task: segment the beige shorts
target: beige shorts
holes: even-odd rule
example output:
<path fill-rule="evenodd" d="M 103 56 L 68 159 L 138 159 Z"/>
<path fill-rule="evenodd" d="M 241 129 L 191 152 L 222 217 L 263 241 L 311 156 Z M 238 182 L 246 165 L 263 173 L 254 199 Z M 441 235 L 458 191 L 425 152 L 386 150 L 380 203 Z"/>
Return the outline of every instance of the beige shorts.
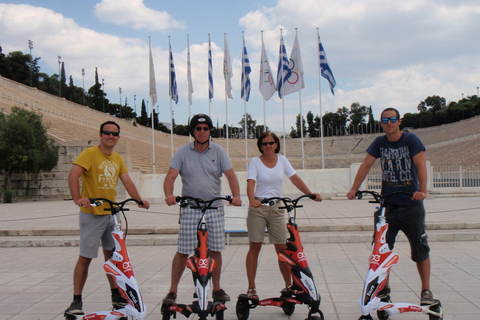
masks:
<path fill-rule="evenodd" d="M 259 208 L 254 208 L 250 206 L 248 210 L 247 223 L 248 236 L 250 242 L 263 242 L 265 233 L 265 228 L 267 228 L 270 243 L 275 244 L 285 244 L 287 237 L 287 230 L 286 226 L 285 213 L 284 209 L 279 209 L 280 203 L 278 203 L 273 206 L 263 206 Z"/>

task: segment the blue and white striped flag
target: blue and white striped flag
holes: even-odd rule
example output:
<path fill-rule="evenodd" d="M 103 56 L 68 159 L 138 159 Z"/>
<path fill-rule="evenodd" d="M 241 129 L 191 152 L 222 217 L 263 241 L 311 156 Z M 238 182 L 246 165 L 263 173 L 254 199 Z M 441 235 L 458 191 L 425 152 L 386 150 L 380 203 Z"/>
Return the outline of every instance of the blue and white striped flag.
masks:
<path fill-rule="evenodd" d="M 171 49 L 170 40 L 169 42 L 170 63 L 170 71 L 169 76 L 170 74 L 169 85 L 169 94 L 172 100 L 177 104 L 178 102 L 178 93 L 177 86 L 175 69 L 172 51 Z"/>
<path fill-rule="evenodd" d="M 208 73 L 209 91 L 209 99 L 211 100 L 214 96 L 213 82 L 212 67 L 212 60 L 211 47 L 210 36 L 209 34 L 208 47 Z"/>
<path fill-rule="evenodd" d="M 334 90 L 335 85 L 336 87 L 336 82 L 331 69 L 327 61 L 327 57 L 324 49 L 320 39 L 320 36 L 318 34 L 319 57 L 319 61 L 321 70 L 321 75 L 327 80 L 328 80 L 331 91 L 333 95 L 335 95 Z"/>
<path fill-rule="evenodd" d="M 280 46 L 279 51 L 279 57 L 277 75 L 277 89 L 279 97 L 282 98 L 283 94 L 283 87 L 285 82 L 290 78 L 291 74 L 291 70 L 290 70 L 288 57 L 286 51 L 285 44 L 284 46 L 283 36 L 281 36 Z"/>
<path fill-rule="evenodd" d="M 242 64 L 241 88 L 241 98 L 246 101 L 250 100 L 249 99 L 251 87 L 250 83 L 249 74 L 251 73 L 251 69 L 249 60 L 246 47 L 245 44 L 244 39 L 242 39 L 243 43 Z"/>

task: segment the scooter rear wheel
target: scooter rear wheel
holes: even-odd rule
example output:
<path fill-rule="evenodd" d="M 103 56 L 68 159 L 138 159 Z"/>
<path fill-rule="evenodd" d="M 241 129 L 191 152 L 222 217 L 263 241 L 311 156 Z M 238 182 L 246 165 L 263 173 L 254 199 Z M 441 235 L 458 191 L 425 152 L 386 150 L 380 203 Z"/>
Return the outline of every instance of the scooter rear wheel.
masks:
<path fill-rule="evenodd" d="M 285 314 L 290 316 L 291 315 L 294 313 L 295 309 L 295 304 L 287 302 L 283 304 L 282 305 L 281 307 Z"/>
<path fill-rule="evenodd" d="M 250 307 L 248 303 L 248 300 L 245 300 L 240 298 L 240 299 L 237 300 L 236 307 L 236 313 L 238 320 L 247 320 L 249 316 Z"/>

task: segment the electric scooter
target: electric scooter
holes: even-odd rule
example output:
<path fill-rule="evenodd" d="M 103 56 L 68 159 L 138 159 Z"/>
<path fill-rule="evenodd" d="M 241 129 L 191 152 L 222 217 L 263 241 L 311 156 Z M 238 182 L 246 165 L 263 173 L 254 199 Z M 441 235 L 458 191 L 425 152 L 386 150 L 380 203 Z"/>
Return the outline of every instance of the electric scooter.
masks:
<path fill-rule="evenodd" d="M 210 256 L 210 252 L 207 246 L 208 232 L 205 215 L 208 209 L 217 209 L 211 205 L 218 200 L 232 201 L 232 196 L 217 197 L 207 201 L 197 198 L 186 196 L 184 197 L 175 197 L 181 208 L 189 205 L 191 203 L 195 204 L 190 206 L 193 209 L 201 209 L 201 216 L 198 223 L 197 230 L 197 246 L 194 251 L 194 254 L 187 259 L 187 267 L 192 271 L 193 281 L 195 286 L 194 301 L 190 305 L 182 304 L 174 304 L 172 305 L 162 304 L 161 308 L 162 320 L 169 320 L 172 315 L 175 319 L 177 311 L 188 318 L 193 313 L 198 315 L 200 320 L 205 320 L 210 315 L 216 317 L 216 320 L 223 320 L 226 307 L 223 301 L 210 301 L 210 296 L 212 287 L 211 280 L 213 271 L 216 267 L 216 261 Z"/>
<path fill-rule="evenodd" d="M 411 196 L 414 194 L 403 191 L 399 191 L 385 195 L 381 195 L 374 191 L 356 191 L 356 197 L 361 200 L 364 194 L 371 194 L 375 200 L 368 202 L 373 203 L 379 203 L 380 207 L 374 215 L 379 217 L 375 227 L 374 237 L 374 241 L 372 245 L 372 251 L 369 261 L 369 268 L 367 273 L 361 298 L 359 300 L 359 305 L 362 314 L 358 320 L 374 320 L 370 314 L 373 311 L 377 310 L 377 315 L 380 320 L 386 320 L 390 317 L 402 313 L 411 312 L 424 313 L 429 315 L 429 320 L 443 320 L 443 315 L 442 306 L 440 300 L 434 300 L 435 304 L 422 306 L 409 303 L 402 303 L 387 301 L 382 301 L 378 296 L 379 292 L 384 288 L 392 267 L 399 262 L 399 256 L 394 252 L 390 250 L 389 246 L 386 242 L 386 236 L 388 228 L 388 224 L 385 217 L 385 207 L 389 197 L 395 194 L 403 193 Z"/>
<path fill-rule="evenodd" d="M 121 295 L 128 303 L 123 308 L 106 311 L 100 311 L 82 315 L 63 314 L 67 320 L 125 320 L 129 317 L 138 320 L 144 320 L 146 316 L 146 307 L 143 301 L 133 270 L 130 260 L 125 241 L 126 235 L 121 229 L 120 221 L 117 217 L 117 213 L 122 213 L 125 219 L 126 225 L 126 230 L 128 230 L 128 225 L 124 211 L 130 210 L 124 207 L 127 202 L 133 201 L 142 206 L 142 202 L 132 198 L 119 202 L 114 202 L 104 198 L 90 198 L 91 206 L 98 206 L 105 202 L 109 204 L 111 208 L 105 208 L 104 211 L 110 211 L 114 219 L 115 226 L 112 232 L 112 236 L 115 242 L 115 247 L 110 258 L 104 263 L 103 267 L 106 273 L 114 277 Z"/>
<path fill-rule="evenodd" d="M 309 308 L 309 312 L 306 320 L 323 320 L 324 316 L 320 308 L 321 297 L 318 291 L 312 273 L 308 265 L 300 238 L 298 227 L 296 223 L 296 209 L 304 206 L 298 204 L 299 200 L 306 197 L 311 199 L 315 199 L 315 195 L 303 195 L 293 200 L 287 197 L 282 198 L 278 197 L 267 198 L 262 200 L 262 204 L 273 205 L 278 201 L 282 201 L 284 206 L 279 209 L 287 209 L 289 217 L 287 227 L 289 234 L 286 244 L 286 248 L 277 254 L 280 262 L 288 264 L 293 280 L 293 284 L 289 291 L 283 289 L 280 297 L 270 298 L 262 300 L 256 299 L 251 299 L 245 294 L 239 294 L 236 307 L 236 313 L 238 320 L 247 320 L 249 316 L 250 310 L 259 306 L 274 306 L 281 307 L 286 315 L 293 315 L 296 304 L 306 304 Z"/>

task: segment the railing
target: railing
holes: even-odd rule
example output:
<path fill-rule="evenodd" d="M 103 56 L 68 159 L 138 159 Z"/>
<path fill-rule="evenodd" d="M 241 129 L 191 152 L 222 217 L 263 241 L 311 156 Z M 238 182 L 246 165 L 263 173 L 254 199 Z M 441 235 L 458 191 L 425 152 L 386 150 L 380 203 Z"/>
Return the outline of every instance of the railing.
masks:
<path fill-rule="evenodd" d="M 450 189 L 467 191 L 468 190 L 472 190 L 476 188 L 480 189 L 480 166 L 432 166 L 428 175 L 432 185 L 433 190 L 446 190 Z M 371 168 L 371 169 L 365 180 L 365 185 L 368 190 L 377 190 L 381 189 L 381 184 L 382 180 L 381 169 L 378 165 Z"/>

